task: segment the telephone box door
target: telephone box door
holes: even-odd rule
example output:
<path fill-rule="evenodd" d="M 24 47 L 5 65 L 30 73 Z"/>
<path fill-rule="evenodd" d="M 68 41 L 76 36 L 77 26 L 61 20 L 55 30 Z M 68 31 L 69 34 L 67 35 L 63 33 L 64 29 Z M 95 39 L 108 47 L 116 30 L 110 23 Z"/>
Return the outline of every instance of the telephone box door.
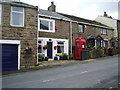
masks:
<path fill-rule="evenodd" d="M 81 59 L 82 55 L 81 57 L 81 52 L 82 50 L 86 50 L 86 39 L 82 38 L 78 38 L 76 39 L 75 40 L 75 59 Z"/>

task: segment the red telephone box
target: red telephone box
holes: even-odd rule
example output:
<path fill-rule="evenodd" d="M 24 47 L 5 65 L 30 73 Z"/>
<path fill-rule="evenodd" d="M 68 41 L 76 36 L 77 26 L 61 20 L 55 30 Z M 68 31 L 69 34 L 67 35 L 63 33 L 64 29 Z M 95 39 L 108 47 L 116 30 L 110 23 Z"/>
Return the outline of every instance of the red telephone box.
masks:
<path fill-rule="evenodd" d="M 82 58 L 81 54 L 81 51 L 84 50 L 86 50 L 86 39 L 81 37 L 77 38 L 75 40 L 75 59 L 82 59 L 81 56 Z"/>

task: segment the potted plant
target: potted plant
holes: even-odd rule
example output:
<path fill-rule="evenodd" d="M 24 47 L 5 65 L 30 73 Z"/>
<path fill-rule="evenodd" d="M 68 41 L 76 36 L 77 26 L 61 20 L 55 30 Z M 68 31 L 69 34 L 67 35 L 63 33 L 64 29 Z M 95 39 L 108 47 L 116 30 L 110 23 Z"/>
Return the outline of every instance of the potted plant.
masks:
<path fill-rule="evenodd" d="M 38 49 L 41 49 L 42 46 L 40 45 L 38 45 Z"/>
<path fill-rule="evenodd" d="M 38 61 L 44 61 L 44 54 L 38 54 Z"/>
<path fill-rule="evenodd" d="M 33 51 L 33 47 L 31 46 L 29 46 L 25 48 L 25 51 Z"/>
<path fill-rule="evenodd" d="M 44 50 L 47 49 L 47 45 L 44 45 L 43 48 Z"/>
<path fill-rule="evenodd" d="M 60 56 L 60 60 L 68 60 L 68 54 L 66 53 L 62 53 Z"/>
<path fill-rule="evenodd" d="M 46 55 L 45 57 L 45 61 L 48 61 L 48 57 Z"/>
<path fill-rule="evenodd" d="M 58 60 L 58 57 L 56 56 L 55 55 L 54 60 Z"/>

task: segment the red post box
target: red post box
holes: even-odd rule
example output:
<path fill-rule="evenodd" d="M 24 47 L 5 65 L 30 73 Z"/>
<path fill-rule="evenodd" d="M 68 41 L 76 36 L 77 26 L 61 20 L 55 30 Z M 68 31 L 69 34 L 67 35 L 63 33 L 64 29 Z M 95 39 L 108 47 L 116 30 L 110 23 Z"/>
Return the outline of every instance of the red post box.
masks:
<path fill-rule="evenodd" d="M 75 59 L 81 59 L 82 55 L 81 57 L 81 52 L 82 50 L 86 50 L 86 39 L 81 37 L 77 38 L 75 40 Z"/>

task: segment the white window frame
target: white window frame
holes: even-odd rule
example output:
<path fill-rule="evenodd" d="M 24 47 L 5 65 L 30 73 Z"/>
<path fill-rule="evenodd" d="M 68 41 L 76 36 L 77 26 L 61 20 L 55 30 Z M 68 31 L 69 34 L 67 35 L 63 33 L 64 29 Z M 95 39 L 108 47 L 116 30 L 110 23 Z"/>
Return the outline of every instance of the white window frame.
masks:
<path fill-rule="evenodd" d="M 84 33 L 84 25 L 78 25 L 78 32 Z M 82 31 L 81 29 L 82 27 Z"/>
<path fill-rule="evenodd" d="M 11 17 L 10 24 L 11 26 L 20 27 L 24 27 L 24 19 L 25 15 L 24 14 L 25 14 L 24 9 L 24 7 L 20 7 L 21 8 L 23 8 L 23 12 L 15 11 L 14 12 L 12 8 L 17 6 L 11 6 Z M 13 12 L 18 13 L 22 14 L 21 13 L 23 14 L 23 22 L 22 21 L 23 25 L 15 25 L 11 22 L 14 22 L 12 21 L 13 19 L 12 18 L 12 14 Z M 19 7 L 18 7 L 18 8 L 19 8 Z"/>
<path fill-rule="evenodd" d="M 0 26 L 2 23 L 2 5 L 0 3 Z"/>
<path fill-rule="evenodd" d="M 101 29 L 101 34 L 103 35 L 107 35 L 107 29 Z M 104 34 L 104 32 L 105 32 L 105 33 Z"/>
<path fill-rule="evenodd" d="M 64 51 L 60 53 L 58 53 L 58 48 L 57 50 L 57 54 L 61 54 L 65 52 L 65 48 L 64 50 L 65 46 L 65 45 L 64 41 L 58 41 L 57 44 L 57 46 L 63 46 Z M 63 42 L 63 44 L 58 44 L 59 42 Z"/>
<path fill-rule="evenodd" d="M 55 32 L 55 20 L 47 19 L 39 18 L 38 21 L 38 31 L 47 32 Z M 40 20 L 45 20 L 46 21 L 53 22 L 53 30 L 50 30 L 50 22 L 49 25 L 49 30 L 46 30 L 40 29 Z"/>

